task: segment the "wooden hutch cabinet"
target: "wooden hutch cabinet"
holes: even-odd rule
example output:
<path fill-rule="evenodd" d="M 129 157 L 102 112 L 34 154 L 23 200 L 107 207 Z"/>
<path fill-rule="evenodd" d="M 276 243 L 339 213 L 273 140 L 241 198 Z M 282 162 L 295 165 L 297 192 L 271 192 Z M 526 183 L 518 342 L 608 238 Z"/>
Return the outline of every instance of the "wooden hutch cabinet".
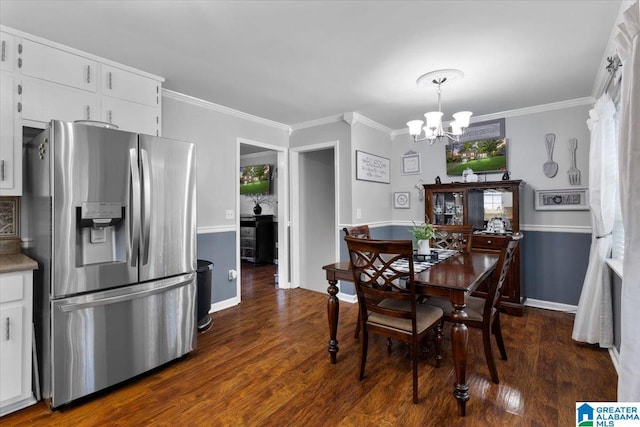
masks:
<path fill-rule="evenodd" d="M 506 180 L 501 181 L 466 183 L 425 184 L 425 220 L 434 224 L 443 225 L 472 225 L 474 229 L 472 249 L 478 251 L 497 252 L 501 245 L 501 240 L 505 238 L 505 234 L 520 231 L 519 199 L 525 184 L 522 180 Z M 524 297 L 521 293 L 520 281 L 521 275 L 521 244 L 514 253 L 514 259 L 504 286 L 501 298 L 501 307 L 506 313 L 519 316 L 523 314 L 523 307 Z M 496 223 L 493 218 L 503 219 L 499 223 L 504 224 L 504 232 L 491 231 L 492 226 Z M 486 295 L 486 285 L 482 285 L 476 293 L 481 296 Z"/>

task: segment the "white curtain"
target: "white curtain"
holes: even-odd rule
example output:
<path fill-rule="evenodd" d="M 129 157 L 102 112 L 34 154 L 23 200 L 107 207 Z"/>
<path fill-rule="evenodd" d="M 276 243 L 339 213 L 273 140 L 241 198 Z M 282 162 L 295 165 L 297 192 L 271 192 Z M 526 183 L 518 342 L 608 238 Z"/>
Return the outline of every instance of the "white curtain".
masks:
<path fill-rule="evenodd" d="M 620 105 L 620 124 L 619 147 L 621 206 L 625 236 L 625 245 L 623 267 L 621 317 L 621 345 L 619 362 L 618 401 L 625 402 L 640 402 L 640 396 L 640 221 L 640 47 L 640 12 L 639 3 L 635 2 L 623 15 L 623 20 L 619 27 L 619 32 L 615 39 L 618 54 L 623 64 Z"/>
<path fill-rule="evenodd" d="M 615 107 L 609 95 L 605 93 L 596 103 L 594 107 L 589 113 L 590 117 L 587 123 L 590 130 L 589 171 L 589 203 L 591 212 L 592 234 L 589 262 L 582 289 L 574 324 L 572 336 L 574 340 L 593 344 L 598 343 L 601 347 L 608 348 L 613 346 L 613 322 L 610 281 L 605 260 L 610 254 L 612 243 L 611 235 L 615 214 L 617 171 L 618 167 L 615 137 Z"/>

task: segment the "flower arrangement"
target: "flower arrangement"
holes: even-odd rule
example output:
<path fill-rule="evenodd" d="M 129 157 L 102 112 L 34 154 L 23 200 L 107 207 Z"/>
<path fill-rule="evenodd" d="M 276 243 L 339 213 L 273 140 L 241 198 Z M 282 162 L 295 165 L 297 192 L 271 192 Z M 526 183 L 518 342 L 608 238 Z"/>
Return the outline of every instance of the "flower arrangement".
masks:
<path fill-rule="evenodd" d="M 259 193 L 253 193 L 245 195 L 249 198 L 249 199 L 253 201 L 254 205 L 258 206 L 259 205 L 265 205 L 272 206 L 274 203 L 273 197 L 270 195 Z"/>
<path fill-rule="evenodd" d="M 424 240 L 429 240 L 435 236 L 435 232 L 434 227 L 432 224 L 426 222 L 419 225 L 412 221 L 413 227 L 409 231 L 412 233 L 414 241 L 419 242 L 417 241 Z"/>

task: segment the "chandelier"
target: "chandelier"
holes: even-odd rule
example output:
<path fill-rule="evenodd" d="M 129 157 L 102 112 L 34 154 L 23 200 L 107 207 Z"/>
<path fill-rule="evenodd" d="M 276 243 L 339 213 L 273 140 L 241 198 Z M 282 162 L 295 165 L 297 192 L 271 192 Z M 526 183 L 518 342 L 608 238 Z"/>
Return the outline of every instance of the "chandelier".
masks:
<path fill-rule="evenodd" d="M 426 124 L 423 128 L 424 120 L 413 120 L 408 122 L 409 134 L 413 137 L 414 142 L 418 142 L 427 140 L 432 144 L 439 139 L 448 138 L 454 141 L 458 142 L 460 138 L 468 126 L 472 112 L 468 111 L 461 111 L 453 114 L 454 120 L 450 122 L 451 132 L 444 131 L 442 124 L 442 115 L 441 102 L 442 86 L 446 81 L 461 78 L 464 76 L 462 71 L 454 69 L 443 69 L 427 73 L 419 77 L 416 82 L 419 87 L 423 87 L 432 84 L 437 86 L 438 102 L 438 111 L 434 111 L 424 114 L 426 120 Z M 425 134 L 421 139 L 420 136 L 423 130 Z"/>

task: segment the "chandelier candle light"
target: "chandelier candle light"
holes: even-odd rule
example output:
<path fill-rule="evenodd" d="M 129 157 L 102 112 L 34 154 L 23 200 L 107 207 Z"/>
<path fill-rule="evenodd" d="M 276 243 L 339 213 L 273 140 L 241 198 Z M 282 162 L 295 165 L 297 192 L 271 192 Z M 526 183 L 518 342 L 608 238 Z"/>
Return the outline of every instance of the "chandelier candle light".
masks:
<path fill-rule="evenodd" d="M 458 142 L 461 136 L 469 125 L 469 122 L 472 112 L 468 111 L 463 111 L 453 114 L 454 120 L 450 122 L 451 132 L 445 132 L 442 125 L 441 96 L 442 91 L 441 87 L 446 81 L 461 78 L 465 75 L 462 71 L 454 69 L 442 69 L 427 73 L 419 77 L 416 82 L 419 87 L 423 87 L 432 84 L 437 85 L 438 101 L 438 111 L 429 112 L 425 114 L 426 124 L 423 128 L 424 121 L 420 120 L 413 120 L 408 122 L 409 134 L 413 137 L 414 142 L 418 142 L 427 140 L 432 144 L 438 139 L 446 137 L 454 141 Z M 419 137 L 424 129 L 425 136 L 421 138 Z"/>

